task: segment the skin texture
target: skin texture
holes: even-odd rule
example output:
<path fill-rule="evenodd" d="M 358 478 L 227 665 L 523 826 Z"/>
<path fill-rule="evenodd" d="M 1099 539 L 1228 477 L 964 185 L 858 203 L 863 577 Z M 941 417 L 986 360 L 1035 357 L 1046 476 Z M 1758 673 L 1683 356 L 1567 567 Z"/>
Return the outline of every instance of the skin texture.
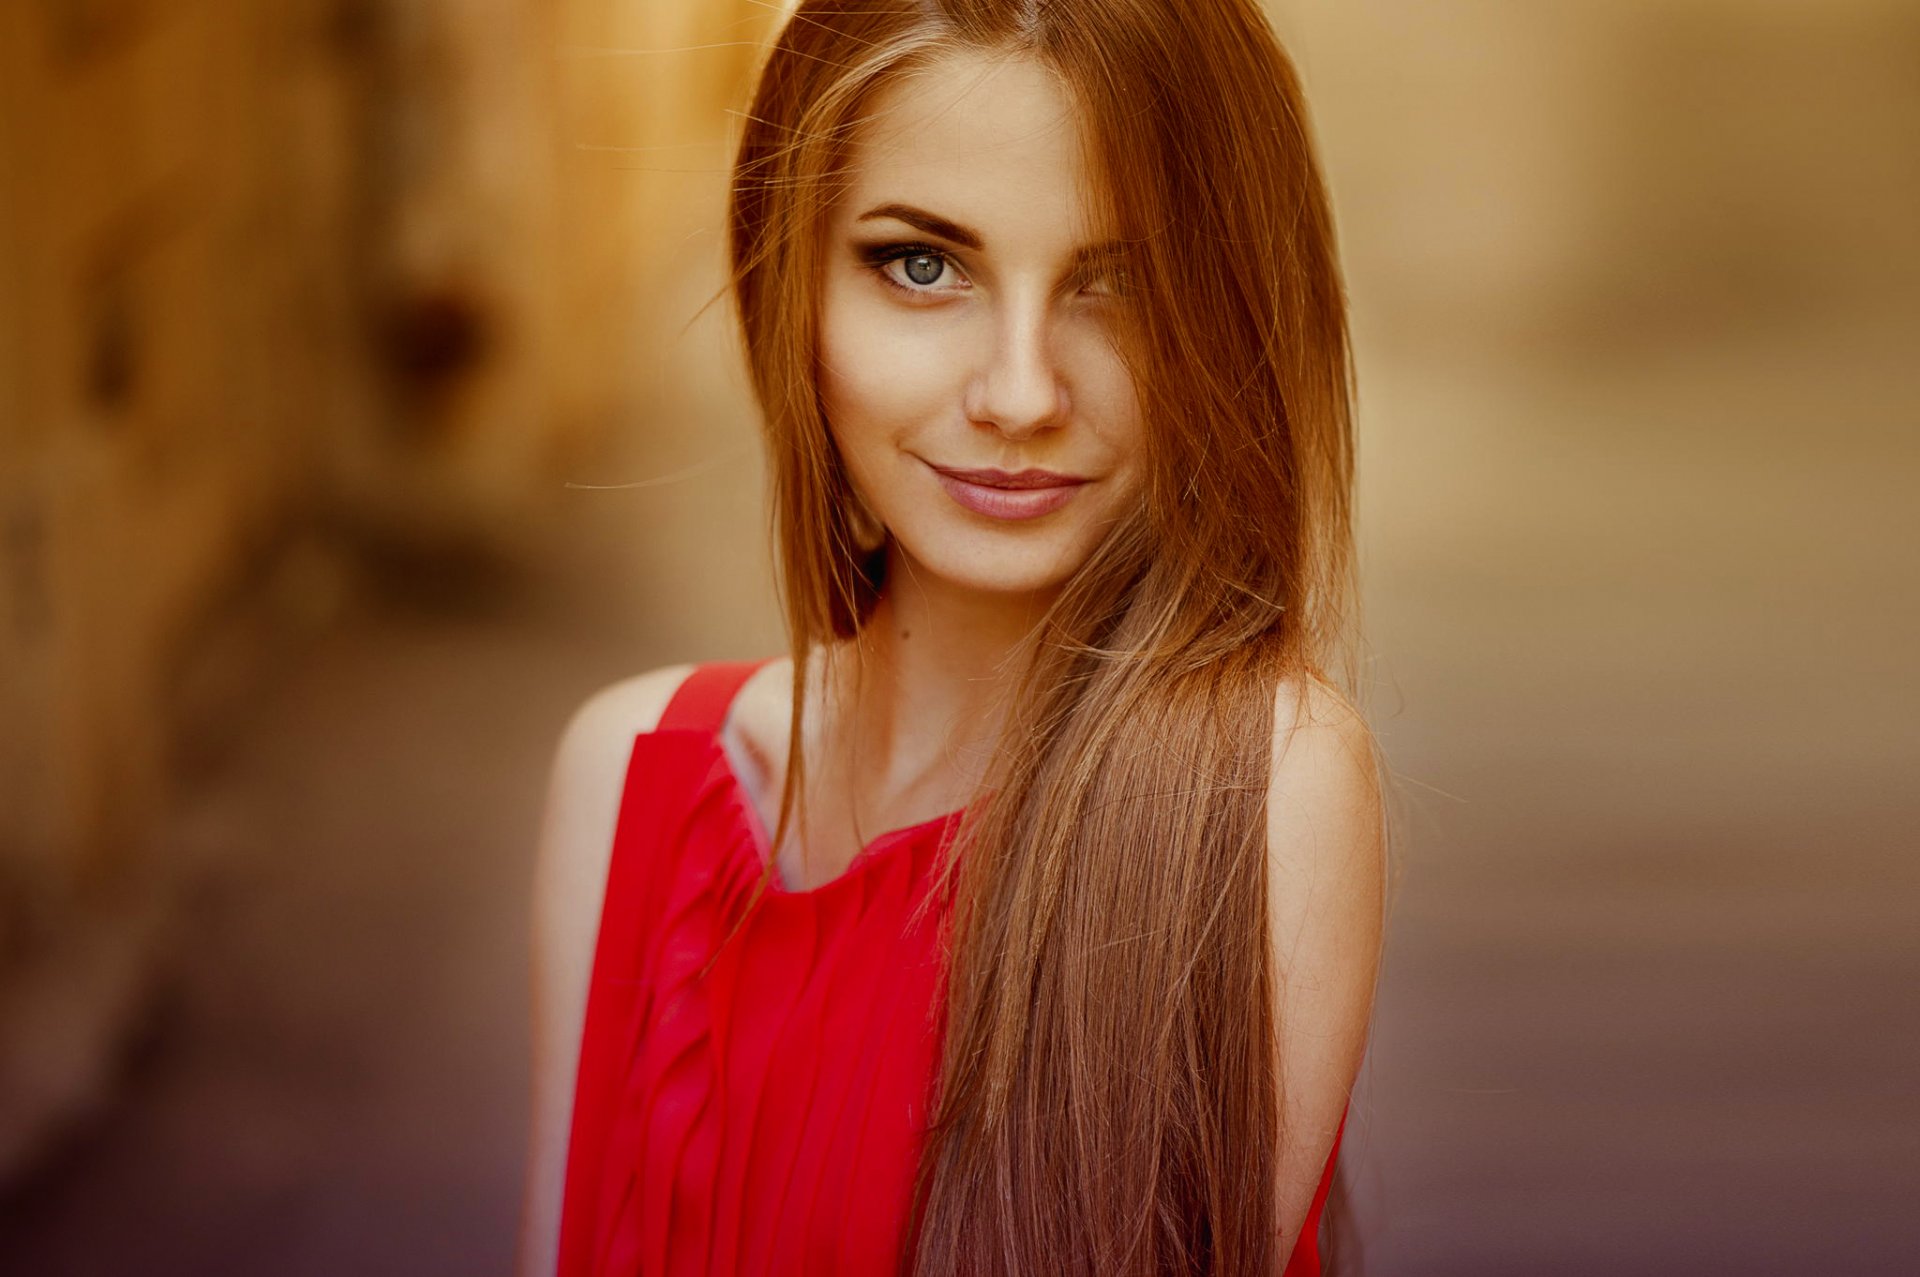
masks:
<path fill-rule="evenodd" d="M 890 532 L 888 586 L 859 640 L 824 650 L 808 692 L 808 821 L 776 849 L 783 878 L 804 889 L 836 876 L 871 837 L 960 807 L 979 779 L 1000 719 L 996 699 L 1039 612 L 1139 493 L 1141 424 L 1133 387 L 1110 340 L 1115 283 L 1076 256 L 1103 238 L 1087 217 L 1087 179 L 1070 103 L 1046 71 L 1031 60 L 949 57 L 880 92 L 873 105 L 879 119 L 855 140 L 847 186 L 825 225 L 820 383 L 834 438 L 861 497 Z M 1278 1229 L 1290 1249 L 1317 1183 L 1364 1048 L 1380 946 L 1384 856 L 1380 796 L 1363 722 L 1328 688 L 1279 687 L 1267 834 L 1274 962 L 1280 978 L 1279 1049 L 1285 1078 Z M 574 714 L 556 751 L 536 863 L 533 899 L 533 1119 L 520 1274 L 553 1272 L 572 1084 L 607 856 L 632 734 L 649 730 L 689 667 L 676 665 L 602 689 Z M 783 657 L 766 664 L 743 687 L 721 738 L 766 828 L 773 829 L 787 751 L 791 662 Z M 1026 522 L 997 522 L 956 504 L 927 463 L 961 467 L 1043 468 L 1093 479 L 1064 508 Z M 974 231 L 971 247 L 891 217 L 861 218 L 880 205 L 909 205 Z M 920 244 L 938 260 L 872 266 L 861 247 Z"/>

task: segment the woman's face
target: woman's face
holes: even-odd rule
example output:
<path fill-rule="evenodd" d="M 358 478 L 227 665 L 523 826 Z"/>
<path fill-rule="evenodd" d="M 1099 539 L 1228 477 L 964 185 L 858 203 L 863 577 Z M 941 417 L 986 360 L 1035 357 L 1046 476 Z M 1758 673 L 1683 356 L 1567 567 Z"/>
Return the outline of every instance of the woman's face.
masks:
<path fill-rule="evenodd" d="M 848 182 L 828 218 L 821 321 L 821 387 L 830 428 L 855 487 L 887 528 L 912 573 L 985 594 L 1046 594 L 1068 579 L 1140 493 L 1140 425 L 1134 388 L 1114 344 L 1119 316 L 1113 251 L 1100 246 L 1072 103 L 1035 61 L 954 56 L 880 90 L 852 153 Z"/>

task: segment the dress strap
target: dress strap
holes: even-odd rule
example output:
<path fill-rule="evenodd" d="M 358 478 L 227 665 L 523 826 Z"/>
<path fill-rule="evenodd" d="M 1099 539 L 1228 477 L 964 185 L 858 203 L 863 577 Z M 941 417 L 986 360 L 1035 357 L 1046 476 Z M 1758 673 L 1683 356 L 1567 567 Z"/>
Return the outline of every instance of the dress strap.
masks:
<path fill-rule="evenodd" d="M 670 699 L 658 723 L 658 730 L 695 730 L 712 732 L 718 730 L 736 693 L 749 676 L 774 657 L 753 660 L 707 662 L 698 665 L 682 682 Z"/>

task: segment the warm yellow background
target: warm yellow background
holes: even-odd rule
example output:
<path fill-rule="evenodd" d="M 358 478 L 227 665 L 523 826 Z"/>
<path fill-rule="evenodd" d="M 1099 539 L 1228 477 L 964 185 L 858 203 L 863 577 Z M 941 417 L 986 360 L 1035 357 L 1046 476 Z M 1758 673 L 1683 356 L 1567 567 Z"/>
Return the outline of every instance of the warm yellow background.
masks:
<path fill-rule="evenodd" d="M 719 288 L 721 188 L 749 72 L 780 8 L 760 0 L 15 0 L 0 9 L 0 1267 L 24 1272 L 463 1273 L 504 1271 L 514 1232 L 524 1115 L 525 881 L 550 748 L 567 711 L 599 684 L 658 663 L 776 651 L 756 434 Z M 1347 1143 L 1369 1271 L 1382 1274 L 1885 1273 L 1920 1271 L 1909 1185 L 1920 1166 L 1913 1081 L 1920 616 L 1920 7 L 1909 0 L 1275 0 L 1274 20 L 1304 71 L 1343 232 L 1361 371 L 1362 526 L 1372 714 L 1397 773 L 1400 876 L 1374 1046 Z"/>

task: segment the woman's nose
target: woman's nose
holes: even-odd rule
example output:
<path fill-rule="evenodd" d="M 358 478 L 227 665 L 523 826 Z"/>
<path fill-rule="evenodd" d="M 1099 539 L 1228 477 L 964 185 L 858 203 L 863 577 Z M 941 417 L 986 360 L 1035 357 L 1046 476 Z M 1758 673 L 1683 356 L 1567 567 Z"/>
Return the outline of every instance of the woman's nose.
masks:
<path fill-rule="evenodd" d="M 1038 306 L 1016 309 L 999 316 L 988 354 L 972 381 L 967 409 L 970 420 L 991 425 L 1007 436 L 1020 439 L 1065 419 L 1068 407 L 1066 389 L 1054 359 L 1047 315 Z"/>

